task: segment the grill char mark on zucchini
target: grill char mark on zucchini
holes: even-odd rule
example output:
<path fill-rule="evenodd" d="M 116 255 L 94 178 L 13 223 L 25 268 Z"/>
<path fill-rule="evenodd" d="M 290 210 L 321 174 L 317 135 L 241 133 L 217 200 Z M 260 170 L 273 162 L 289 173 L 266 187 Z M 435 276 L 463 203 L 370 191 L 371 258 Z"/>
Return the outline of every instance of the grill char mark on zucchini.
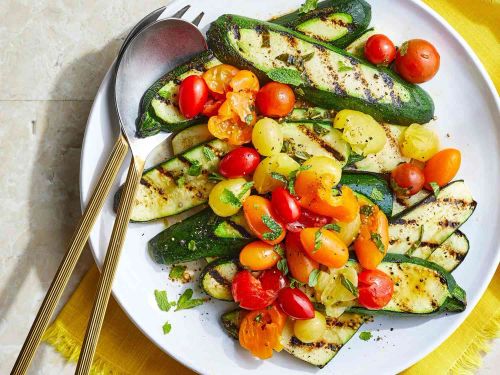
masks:
<path fill-rule="evenodd" d="M 217 299 L 227 301 L 233 301 L 231 289 L 232 280 L 240 267 L 236 260 L 224 258 L 220 258 L 208 264 L 202 272 L 200 278 L 200 284 L 202 289 L 210 296 Z"/>

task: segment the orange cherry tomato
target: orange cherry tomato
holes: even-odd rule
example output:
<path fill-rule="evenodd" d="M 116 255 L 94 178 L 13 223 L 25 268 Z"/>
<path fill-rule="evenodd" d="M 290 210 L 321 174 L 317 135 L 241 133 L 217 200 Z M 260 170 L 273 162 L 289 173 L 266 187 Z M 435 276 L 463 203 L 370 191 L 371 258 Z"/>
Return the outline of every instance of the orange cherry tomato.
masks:
<path fill-rule="evenodd" d="M 281 117 L 285 116 L 292 111 L 295 103 L 295 96 L 293 90 L 286 84 L 275 82 L 269 82 L 258 91 L 256 103 L 261 114 L 270 117 Z"/>
<path fill-rule="evenodd" d="M 285 227 L 279 220 L 272 210 L 271 202 L 266 198 L 256 195 L 251 195 L 243 202 L 243 210 L 246 221 L 249 227 L 258 238 L 267 243 L 273 245 L 279 243 L 284 239 L 286 232 Z"/>
<path fill-rule="evenodd" d="M 229 84 L 232 79 L 239 71 L 239 69 L 233 66 L 226 64 L 220 64 L 209 69 L 204 73 L 203 73 L 202 77 L 205 81 L 209 89 L 213 93 L 220 94 L 224 94 L 229 91 L 230 87 Z"/>
<path fill-rule="evenodd" d="M 359 262 L 363 268 L 373 270 L 379 265 L 387 252 L 389 243 L 389 238 L 388 221 L 386 215 L 381 211 L 377 205 L 369 205 L 367 204 L 360 207 L 361 221 L 360 233 L 354 242 L 354 248 Z"/>
<path fill-rule="evenodd" d="M 275 305 L 271 305 L 269 308 L 248 312 L 243 318 L 240 325 L 238 337 L 241 346 L 249 351 L 255 356 L 261 359 L 266 359 L 272 357 L 273 353 L 273 349 L 277 351 L 282 351 L 282 346 L 280 342 L 281 335 L 287 319 L 285 314 Z"/>
<path fill-rule="evenodd" d="M 310 273 L 314 270 L 319 268 L 319 263 L 312 259 L 306 254 L 300 241 L 300 236 L 299 232 L 291 232 L 287 234 L 285 242 L 285 253 L 290 273 L 294 278 L 302 283 L 308 284 Z"/>
<path fill-rule="evenodd" d="M 234 92 L 248 91 L 256 94 L 259 90 L 260 87 L 259 82 L 255 74 L 250 71 L 246 70 L 240 70 L 231 80 L 229 84 L 233 91 Z"/>
<path fill-rule="evenodd" d="M 349 256 L 347 247 L 343 241 L 332 231 L 320 228 L 306 228 L 300 232 L 300 239 L 303 247 L 308 256 L 319 263 L 329 267 L 339 268 L 346 264 Z"/>
<path fill-rule="evenodd" d="M 440 151 L 427 161 L 424 168 L 425 183 L 424 187 L 429 190 L 432 190 L 430 183 L 434 182 L 441 187 L 449 182 L 454 178 L 460 167 L 461 161 L 461 154 L 459 150 L 450 148 L 451 149 L 445 149 Z"/>
<path fill-rule="evenodd" d="M 253 93 L 247 92 L 230 92 L 225 96 L 227 97 L 226 102 L 228 102 L 231 109 L 234 113 L 238 115 L 239 120 L 249 126 L 253 126 L 257 120 L 257 116 L 255 110 L 255 97 Z"/>
<path fill-rule="evenodd" d="M 280 258 L 274 249 L 274 246 L 262 241 L 255 241 L 245 246 L 241 251 L 239 257 L 240 262 L 243 266 L 248 268 L 253 271 L 260 271 L 271 268 L 276 265 Z"/>
<path fill-rule="evenodd" d="M 225 140 L 232 145 L 240 145 L 251 142 L 252 137 L 252 127 L 246 124 L 241 122 L 237 119 L 230 117 L 229 118 L 224 116 L 219 115 L 210 117 L 208 124 L 208 128 L 210 132 L 214 137 Z"/>

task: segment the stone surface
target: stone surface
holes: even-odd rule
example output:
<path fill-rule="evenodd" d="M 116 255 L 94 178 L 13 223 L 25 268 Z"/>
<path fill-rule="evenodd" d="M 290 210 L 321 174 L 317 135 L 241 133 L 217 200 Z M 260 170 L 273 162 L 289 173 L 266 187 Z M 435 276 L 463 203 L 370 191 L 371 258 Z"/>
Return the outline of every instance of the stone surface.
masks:
<path fill-rule="evenodd" d="M 150 11 L 163 5 L 161 0 L 126 1 L 14 0 L 2 0 L 0 4 L 0 121 L 0 289 L 0 375 L 9 373 L 45 293 L 61 259 L 67 242 L 80 214 L 78 183 L 80 148 L 87 117 L 95 94 L 103 76 L 111 63 L 129 27 Z M 68 364 L 47 345 L 42 345 L 30 371 L 33 374 L 73 374 L 75 365 Z M 480 374 L 493 374 L 500 365 L 500 346 L 498 342 L 493 352 L 487 356 Z M 68 296 L 93 260 L 86 249 L 63 300 Z"/>

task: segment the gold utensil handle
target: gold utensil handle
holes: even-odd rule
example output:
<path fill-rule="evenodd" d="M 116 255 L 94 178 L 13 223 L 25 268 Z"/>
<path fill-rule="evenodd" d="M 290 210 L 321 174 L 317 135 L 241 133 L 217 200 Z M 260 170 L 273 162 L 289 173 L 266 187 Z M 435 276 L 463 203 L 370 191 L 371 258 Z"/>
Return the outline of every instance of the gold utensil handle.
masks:
<path fill-rule="evenodd" d="M 89 202 L 69 244 L 68 249 L 49 288 L 25 341 L 12 370 L 11 375 L 18 375 L 25 374 L 29 367 L 38 346 L 52 316 L 55 308 L 64 290 L 85 245 L 89 236 L 91 230 L 110 190 L 112 184 L 128 151 L 128 145 L 124 137 L 120 134 L 114 146 L 103 171 L 93 192 Z"/>
<path fill-rule="evenodd" d="M 124 241 L 130 217 L 133 202 L 135 195 L 144 167 L 144 160 L 133 156 L 130 164 L 126 181 L 122 191 L 116 217 L 106 255 L 100 276 L 93 308 L 75 373 L 80 375 L 89 373 L 96 348 L 110 295 L 114 276 Z"/>

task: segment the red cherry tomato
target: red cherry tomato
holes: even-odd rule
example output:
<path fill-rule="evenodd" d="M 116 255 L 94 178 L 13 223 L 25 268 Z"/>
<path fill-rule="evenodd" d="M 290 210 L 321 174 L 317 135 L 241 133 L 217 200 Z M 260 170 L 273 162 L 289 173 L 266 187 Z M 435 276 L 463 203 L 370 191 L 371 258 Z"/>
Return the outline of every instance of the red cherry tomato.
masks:
<path fill-rule="evenodd" d="M 381 64 L 388 65 L 395 59 L 396 55 L 396 49 L 392 41 L 386 36 L 382 34 L 375 34 L 369 38 L 366 42 L 364 49 L 364 53 L 367 60 L 374 64 Z"/>
<path fill-rule="evenodd" d="M 220 107 L 224 101 L 225 100 L 208 99 L 204 105 L 202 110 L 202 114 L 207 117 L 209 117 L 217 115 Z"/>
<path fill-rule="evenodd" d="M 220 174 L 227 178 L 233 178 L 245 176 L 251 174 L 257 167 L 260 162 L 260 156 L 255 149 L 247 147 L 240 147 L 231 151 L 223 157 L 219 165 L 219 170 Z"/>
<path fill-rule="evenodd" d="M 310 319 L 314 317 L 315 311 L 313 306 L 308 296 L 300 290 L 295 288 L 286 287 L 282 289 L 279 293 L 278 300 L 278 304 L 286 315 L 298 320 Z"/>
<path fill-rule="evenodd" d="M 414 39 L 403 43 L 397 52 L 395 62 L 395 68 L 399 75 L 409 82 L 414 83 L 422 83 L 432 79 L 439 69 L 440 63 L 440 56 L 435 47 L 430 43 L 421 39 Z"/>
<path fill-rule="evenodd" d="M 278 293 L 282 289 L 288 285 L 288 280 L 283 274 L 283 273 L 276 268 L 272 268 L 264 271 L 260 276 L 259 279 L 263 288 L 266 290 L 270 290 Z"/>
<path fill-rule="evenodd" d="M 271 202 L 275 213 L 286 223 L 294 222 L 300 217 L 301 209 L 297 201 L 284 187 L 278 187 L 273 190 L 272 195 Z"/>
<path fill-rule="evenodd" d="M 392 297 L 394 289 L 394 282 L 387 274 L 379 270 L 363 270 L 358 276 L 358 287 L 359 295 L 358 300 L 360 304 L 369 309 L 376 310 L 382 308 L 388 304 Z"/>
<path fill-rule="evenodd" d="M 302 207 L 301 206 L 301 210 L 299 218 L 295 221 L 287 224 L 286 227 L 290 232 L 299 232 L 303 229 L 309 227 L 322 227 L 331 222 L 331 218 L 321 215 L 315 213 Z"/>
<path fill-rule="evenodd" d="M 281 117 L 285 116 L 292 111 L 295 103 L 295 96 L 293 90 L 288 85 L 276 82 L 270 82 L 261 88 L 257 94 L 256 101 L 257 107 L 262 115 L 272 117 Z"/>
<path fill-rule="evenodd" d="M 277 296 L 277 291 L 269 289 L 264 289 L 260 280 L 254 277 L 250 271 L 246 270 L 242 270 L 235 275 L 232 282 L 232 294 L 235 301 L 239 303 L 241 308 L 252 310 L 262 309 L 272 304 L 275 300 Z"/>
<path fill-rule="evenodd" d="M 391 176 L 391 185 L 394 191 L 398 197 L 407 197 L 415 194 L 419 192 L 423 187 L 425 180 L 424 174 L 423 170 L 416 165 L 409 163 L 401 163 L 392 171 Z"/>
<path fill-rule="evenodd" d="M 179 108 L 183 116 L 189 119 L 194 117 L 201 113 L 208 98 L 208 88 L 204 80 L 200 76 L 192 75 L 184 79 L 180 85 L 178 97 L 179 101 Z"/>

